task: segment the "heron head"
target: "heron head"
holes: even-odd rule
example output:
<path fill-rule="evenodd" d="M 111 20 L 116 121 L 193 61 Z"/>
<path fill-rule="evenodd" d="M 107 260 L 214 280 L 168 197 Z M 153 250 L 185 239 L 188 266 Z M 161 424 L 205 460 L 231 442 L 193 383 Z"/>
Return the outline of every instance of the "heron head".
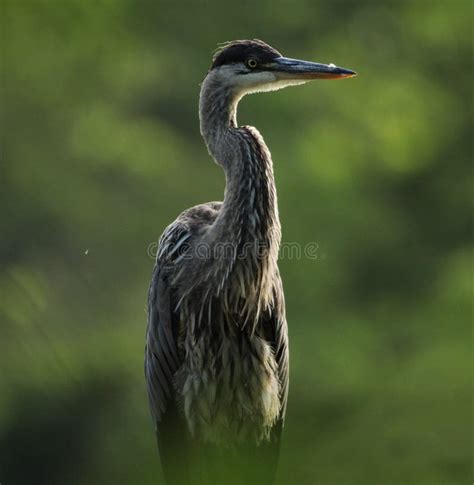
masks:
<path fill-rule="evenodd" d="M 338 79 L 356 76 L 354 71 L 336 66 L 332 64 L 324 64 L 288 58 L 281 55 L 277 50 L 260 40 L 238 40 L 224 44 L 215 54 L 209 74 L 221 83 L 232 89 L 237 96 L 258 92 L 271 91 L 294 85 L 302 84 L 311 80 L 322 79 Z"/>

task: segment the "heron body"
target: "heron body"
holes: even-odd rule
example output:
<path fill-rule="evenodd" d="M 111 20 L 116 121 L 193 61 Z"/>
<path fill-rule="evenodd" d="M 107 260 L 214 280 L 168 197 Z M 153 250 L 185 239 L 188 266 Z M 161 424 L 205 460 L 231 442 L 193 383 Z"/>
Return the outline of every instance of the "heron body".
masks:
<path fill-rule="evenodd" d="M 287 403 L 289 366 L 287 329 L 284 298 L 277 260 L 281 233 L 271 155 L 259 132 L 254 127 L 237 125 L 236 114 L 237 104 L 243 95 L 298 84 L 317 77 L 347 77 L 355 74 L 342 68 L 284 58 L 280 53 L 262 41 L 232 41 L 215 54 L 212 66 L 202 85 L 199 106 L 201 133 L 212 157 L 224 170 L 226 177 L 224 201 L 199 205 L 185 211 L 166 229 L 161 238 L 149 292 L 147 340 L 145 356 L 145 370 L 150 406 L 156 429 L 164 476 L 170 485 L 185 485 L 210 483 L 269 484 L 273 482 L 277 463 L 279 442 Z"/>

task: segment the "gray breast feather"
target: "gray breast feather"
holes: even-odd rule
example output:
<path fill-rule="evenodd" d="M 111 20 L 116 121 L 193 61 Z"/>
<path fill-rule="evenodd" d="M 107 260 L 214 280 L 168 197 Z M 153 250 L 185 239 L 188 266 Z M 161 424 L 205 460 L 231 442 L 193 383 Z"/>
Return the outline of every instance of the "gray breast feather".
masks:
<path fill-rule="evenodd" d="M 228 425 L 231 421 L 237 425 L 247 422 L 256 434 L 256 440 L 270 438 L 270 431 L 279 433 L 285 412 L 288 388 L 288 346 L 283 294 L 280 277 L 276 274 L 271 304 L 259 318 L 254 335 L 245 334 L 243 340 L 237 337 L 239 330 L 235 326 L 222 333 L 216 332 L 216 322 L 222 322 L 227 313 L 220 300 L 198 301 L 202 306 L 206 304 L 206 309 L 196 314 L 195 305 L 184 304 L 175 309 L 180 296 L 170 283 L 183 264 L 181 257 L 187 246 L 197 234 L 196 230 L 214 221 L 221 207 L 221 203 L 211 203 L 197 206 L 184 212 L 175 222 L 166 229 L 160 240 L 158 253 L 148 297 L 148 322 L 145 357 L 145 371 L 150 407 L 156 425 L 166 418 L 168 406 L 179 407 L 190 431 L 200 433 L 201 437 L 217 443 L 226 428 L 233 432 Z M 189 329 L 195 327 L 197 316 L 208 324 L 199 328 L 198 333 L 191 334 Z M 256 425 L 255 419 L 260 419 L 261 426 Z M 219 424 L 212 427 L 212 422 Z"/>

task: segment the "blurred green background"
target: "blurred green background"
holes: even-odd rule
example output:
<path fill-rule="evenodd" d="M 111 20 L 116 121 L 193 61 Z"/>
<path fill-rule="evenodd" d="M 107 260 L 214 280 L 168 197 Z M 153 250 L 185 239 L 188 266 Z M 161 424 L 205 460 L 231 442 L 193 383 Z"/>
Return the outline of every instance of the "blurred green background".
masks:
<path fill-rule="evenodd" d="M 211 53 L 219 42 L 239 38 L 262 38 L 289 56 L 334 63 L 359 71 L 357 79 L 317 83 L 242 100 L 238 122 L 257 126 L 273 151 L 284 242 L 318 243 L 317 259 L 282 259 L 280 265 L 286 291 L 291 343 L 291 389 L 278 484 L 357 485 L 454 485 L 471 483 L 471 422 L 472 174 L 471 161 L 472 2 L 463 0 L 366 2 L 303 1 L 175 2 L 116 0 L 1 0 L 1 78 L 0 295 L 0 480 L 3 485 L 160 484 L 161 475 L 144 387 L 143 368 L 146 295 L 153 262 L 146 249 L 184 208 L 223 197 L 224 175 L 210 159 L 200 137 L 197 112 L 199 85 L 209 67 Z"/>

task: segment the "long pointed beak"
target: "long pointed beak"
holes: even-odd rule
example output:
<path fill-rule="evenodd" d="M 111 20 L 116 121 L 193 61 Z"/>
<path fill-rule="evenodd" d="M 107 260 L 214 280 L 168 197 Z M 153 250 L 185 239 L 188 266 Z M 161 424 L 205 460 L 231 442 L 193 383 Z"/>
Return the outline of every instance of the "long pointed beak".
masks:
<path fill-rule="evenodd" d="M 280 57 L 275 59 L 272 63 L 266 66 L 266 69 L 271 70 L 279 79 L 298 80 L 329 79 L 337 79 L 353 77 L 358 74 L 354 71 L 339 67 L 332 64 L 324 64 L 294 59 L 284 57 Z"/>

